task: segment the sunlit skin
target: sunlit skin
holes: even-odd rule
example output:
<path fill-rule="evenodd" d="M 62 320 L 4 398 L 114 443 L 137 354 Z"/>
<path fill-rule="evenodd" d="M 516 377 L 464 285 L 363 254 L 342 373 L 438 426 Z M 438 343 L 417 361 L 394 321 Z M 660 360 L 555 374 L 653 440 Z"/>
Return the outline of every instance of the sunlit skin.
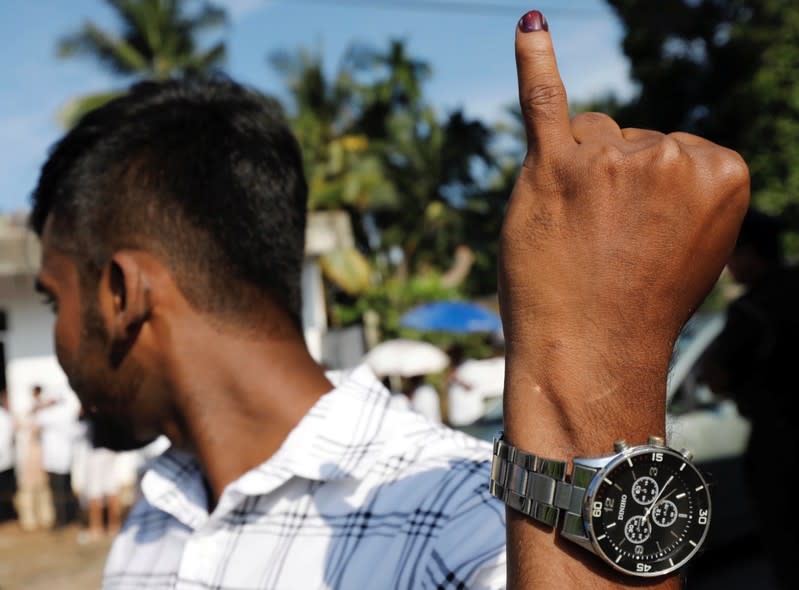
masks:
<path fill-rule="evenodd" d="M 560 460 L 609 454 L 618 438 L 641 444 L 650 435 L 665 435 L 665 389 L 670 353 L 679 330 L 712 286 L 732 250 L 749 199 L 749 172 L 739 155 L 693 135 L 620 128 L 610 117 L 597 113 L 584 113 L 571 118 L 564 84 L 559 75 L 551 38 L 540 15 L 533 12 L 523 17 L 515 35 L 520 100 L 529 146 L 509 203 L 501 235 L 498 284 L 506 345 L 505 406 L 505 435 L 509 443 L 525 451 Z M 523 515 L 508 508 L 508 588 L 561 588 L 597 590 L 627 586 L 673 589 L 680 585 L 677 577 L 635 581 L 612 572 L 608 565 Z"/>
<path fill-rule="evenodd" d="M 332 386 L 307 351 L 301 333 L 266 299 L 261 309 L 248 309 L 247 329 L 196 310 L 185 298 L 168 267 L 157 256 L 142 250 L 116 251 L 104 268 L 95 291 L 83 292 L 75 257 L 79 255 L 54 237 L 50 219 L 42 237 L 42 263 L 36 286 L 52 302 L 55 315 L 55 344 L 58 358 L 80 400 L 102 432 L 104 426 L 113 425 L 117 447 L 134 447 L 153 440 L 158 434 L 166 434 L 174 444 L 195 454 L 202 465 L 214 503 L 229 483 L 270 457 L 306 412 Z M 100 330 L 91 330 L 90 322 L 93 308 Z"/>

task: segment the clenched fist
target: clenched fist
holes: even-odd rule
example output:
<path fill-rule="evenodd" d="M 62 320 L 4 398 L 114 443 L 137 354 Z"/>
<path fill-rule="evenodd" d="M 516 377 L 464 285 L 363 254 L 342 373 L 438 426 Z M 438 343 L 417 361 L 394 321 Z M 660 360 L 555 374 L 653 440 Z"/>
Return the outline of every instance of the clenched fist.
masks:
<path fill-rule="evenodd" d="M 620 128 L 609 116 L 589 112 L 570 119 L 566 93 L 557 68 L 549 32 L 541 14 L 533 11 L 522 18 L 515 35 L 520 100 L 527 132 L 528 150 L 511 198 L 501 235 L 499 293 L 507 346 L 505 402 L 505 435 L 514 446 L 554 459 L 609 454 L 615 439 L 625 438 L 632 444 L 644 442 L 649 434 L 664 434 L 666 377 L 671 350 L 681 327 L 711 289 L 732 249 L 749 199 L 748 169 L 739 154 L 692 135 Z M 570 570 L 577 576 L 565 583 L 561 549 L 553 552 L 551 538 L 542 541 L 537 535 L 546 535 L 523 517 L 509 513 L 509 586 L 533 582 L 532 587 L 602 587 L 603 573 L 583 579 L 578 570 Z"/>

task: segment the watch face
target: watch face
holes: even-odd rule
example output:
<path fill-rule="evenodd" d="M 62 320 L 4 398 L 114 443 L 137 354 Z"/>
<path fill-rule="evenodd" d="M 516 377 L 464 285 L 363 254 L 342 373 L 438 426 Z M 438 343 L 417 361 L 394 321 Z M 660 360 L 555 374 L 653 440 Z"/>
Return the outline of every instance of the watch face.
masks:
<path fill-rule="evenodd" d="M 704 541 L 709 526 L 711 506 L 708 486 L 698 471 L 677 452 L 663 447 L 647 446 L 635 448 L 612 461 L 586 493 L 585 516 L 593 546 L 617 569 L 638 576 L 655 576 L 665 574 L 678 568 L 694 555 Z"/>

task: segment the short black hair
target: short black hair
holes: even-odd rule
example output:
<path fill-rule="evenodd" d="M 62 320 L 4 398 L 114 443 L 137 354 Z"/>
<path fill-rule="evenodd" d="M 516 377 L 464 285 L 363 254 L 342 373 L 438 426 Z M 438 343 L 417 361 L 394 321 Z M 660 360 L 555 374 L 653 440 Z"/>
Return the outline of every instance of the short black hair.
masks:
<path fill-rule="evenodd" d="M 267 295 L 288 313 L 298 328 L 301 324 L 301 276 L 306 222 L 307 192 L 300 149 L 276 101 L 228 80 L 187 80 L 149 81 L 134 85 L 124 95 L 91 112 L 54 146 L 33 192 L 30 225 L 41 236 L 49 217 L 53 236 L 74 246 L 82 278 L 96 280 L 115 250 L 126 247 L 144 248 L 161 256 L 170 267 L 182 292 L 195 307 L 212 312 L 245 312 L 256 298 Z"/>

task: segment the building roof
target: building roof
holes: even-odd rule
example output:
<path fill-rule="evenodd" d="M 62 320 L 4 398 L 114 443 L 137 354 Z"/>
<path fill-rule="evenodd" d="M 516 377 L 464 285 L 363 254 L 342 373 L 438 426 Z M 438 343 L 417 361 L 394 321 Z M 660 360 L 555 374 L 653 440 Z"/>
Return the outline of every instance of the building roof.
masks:
<path fill-rule="evenodd" d="M 27 228 L 24 216 L 0 216 L 0 276 L 31 275 L 37 273 L 40 257 L 40 248 L 37 236 Z"/>
<path fill-rule="evenodd" d="M 6 276 L 33 275 L 39 270 L 40 248 L 38 237 L 26 226 L 26 216 L 22 215 L 4 216 L 0 215 L 0 277 Z M 309 213 L 306 235 L 306 256 L 312 257 L 343 248 L 353 247 L 354 241 L 349 215 L 342 211 L 324 211 Z"/>

